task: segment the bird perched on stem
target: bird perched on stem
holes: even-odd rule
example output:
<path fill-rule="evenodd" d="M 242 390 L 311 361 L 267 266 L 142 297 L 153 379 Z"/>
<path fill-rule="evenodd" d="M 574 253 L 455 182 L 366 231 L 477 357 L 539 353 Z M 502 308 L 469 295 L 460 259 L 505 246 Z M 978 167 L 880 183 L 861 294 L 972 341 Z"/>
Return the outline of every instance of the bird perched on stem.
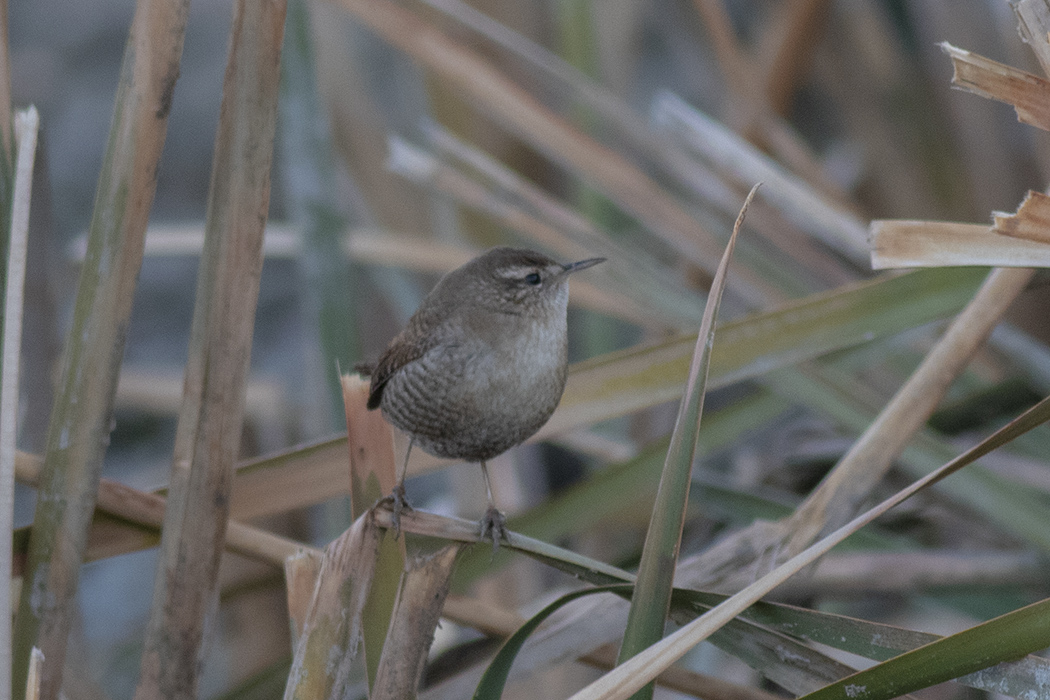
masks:
<path fill-rule="evenodd" d="M 387 420 L 411 438 L 397 485 L 391 495 L 396 532 L 401 511 L 409 507 L 405 499 L 404 482 L 409 455 L 414 445 L 435 456 L 480 463 L 488 497 L 488 508 L 480 524 L 481 538 L 491 537 L 495 549 L 506 534 L 505 517 L 495 506 L 485 462 L 526 440 L 545 424 L 560 401 L 567 374 L 567 311 L 569 275 L 602 262 L 605 258 L 593 258 L 569 264 L 559 263 L 536 251 L 498 246 L 445 275 L 424 300 L 403 331 L 392 340 L 372 370 L 367 408 L 380 408 Z"/>

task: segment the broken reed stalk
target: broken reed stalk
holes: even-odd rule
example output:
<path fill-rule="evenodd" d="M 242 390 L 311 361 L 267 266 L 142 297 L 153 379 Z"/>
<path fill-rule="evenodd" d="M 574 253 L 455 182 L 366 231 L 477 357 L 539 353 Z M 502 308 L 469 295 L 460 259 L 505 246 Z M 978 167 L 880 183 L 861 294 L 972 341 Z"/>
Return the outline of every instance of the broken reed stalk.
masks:
<path fill-rule="evenodd" d="M 377 672 L 370 694 L 370 700 L 398 700 L 415 697 L 447 594 L 456 558 L 464 545 L 452 543 L 431 555 L 411 561 L 401 575 L 388 631 L 385 638 Z"/>
<path fill-rule="evenodd" d="M 363 612 L 373 581 L 380 540 L 385 533 L 373 523 L 371 516 L 367 514 L 358 518 L 342 535 L 327 546 L 320 561 L 307 612 L 295 645 L 293 662 L 284 693 L 285 700 L 323 700 L 327 698 L 347 697 L 356 685 L 354 679 L 360 675 L 361 660 L 359 653 L 363 631 Z M 297 592 L 302 594 L 308 586 L 304 581 Z M 298 604 L 295 611 L 302 611 Z"/>
<path fill-rule="evenodd" d="M 40 693 L 47 700 L 58 698 L 70 625 L 71 603 L 75 594 L 95 503 L 102 463 L 112 425 L 112 410 L 134 291 L 141 264 L 147 220 L 155 191 L 158 165 L 164 143 L 172 93 L 179 70 L 188 3 L 139 0 L 124 55 L 108 146 L 99 180 L 85 258 L 71 328 L 64 351 L 58 393 L 52 410 L 45 453 L 45 467 L 36 507 L 28 557 L 27 585 L 23 586 L 15 630 L 13 667 L 14 688 L 25 688 L 31 650 L 37 646 L 48 660 L 41 670 Z"/>
<path fill-rule="evenodd" d="M 183 398 L 176 434 L 169 497 L 136 698 L 143 700 L 159 697 L 188 700 L 197 698 L 205 618 L 216 601 L 216 582 L 226 534 L 233 472 L 241 441 L 245 378 L 248 370 L 262 262 L 262 239 L 268 210 L 279 79 L 279 63 L 286 7 L 284 0 L 241 0 L 234 7 L 229 54 L 213 164 L 204 247 L 202 252 Z"/>
<path fill-rule="evenodd" d="M 345 375 L 340 378 L 348 433 L 349 473 L 352 518 L 356 519 L 366 515 L 371 518 L 376 502 L 393 491 L 398 478 L 392 429 L 379 411 L 367 409 L 370 381 L 355 375 Z M 362 651 L 370 692 L 375 693 L 381 663 L 386 647 L 399 589 L 407 563 L 405 538 L 383 534 L 376 543 L 373 582 L 367 593 L 361 621 Z"/>

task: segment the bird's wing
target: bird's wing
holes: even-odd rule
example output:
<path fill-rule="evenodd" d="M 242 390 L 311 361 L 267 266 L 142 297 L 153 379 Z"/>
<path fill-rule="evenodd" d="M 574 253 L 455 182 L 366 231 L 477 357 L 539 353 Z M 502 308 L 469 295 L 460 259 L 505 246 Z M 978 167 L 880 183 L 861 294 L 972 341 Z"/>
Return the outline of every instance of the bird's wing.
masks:
<path fill-rule="evenodd" d="M 419 359 L 434 346 L 436 340 L 433 335 L 424 334 L 418 331 L 418 326 L 413 318 L 403 332 L 394 338 L 378 360 L 372 373 L 367 408 L 371 410 L 379 407 L 385 386 L 395 373 L 410 363 Z"/>

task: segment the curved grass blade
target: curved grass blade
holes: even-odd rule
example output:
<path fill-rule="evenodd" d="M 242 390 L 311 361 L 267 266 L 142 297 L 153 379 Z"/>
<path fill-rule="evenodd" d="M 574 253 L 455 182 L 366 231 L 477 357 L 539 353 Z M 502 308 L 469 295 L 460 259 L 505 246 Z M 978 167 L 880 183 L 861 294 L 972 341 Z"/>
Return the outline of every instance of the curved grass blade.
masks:
<path fill-rule="evenodd" d="M 507 639 L 486 670 L 473 696 L 473 700 L 499 700 L 506 683 L 514 659 L 530 635 L 551 615 L 565 605 L 584 596 L 600 593 L 630 594 L 634 587 L 629 584 L 609 584 L 575 591 L 560 597 L 533 616 L 512 635 Z"/>
<path fill-rule="evenodd" d="M 924 688 L 987 668 L 1002 661 L 1010 661 L 1050 646 L 1050 598 L 954 634 L 839 681 L 804 697 L 805 700 L 830 700 L 834 698 L 848 698 L 856 700 L 888 700 L 908 692 Z M 1050 690 L 1050 684 L 1044 681 L 1037 694 L 1042 697 Z M 998 692 L 1006 691 L 997 687 Z"/>
<path fill-rule="evenodd" d="M 755 184 L 744 202 L 712 284 L 698 338 L 688 379 L 669 447 L 639 567 L 636 594 L 633 598 L 618 662 L 622 663 L 661 638 L 670 604 L 672 585 L 689 496 L 692 467 L 697 444 L 715 330 L 715 322 L 726 281 L 728 266 L 748 207 L 760 186 Z M 652 684 L 634 697 L 642 700 L 652 697 Z"/>
<path fill-rule="evenodd" d="M 713 643 L 761 672 L 772 680 L 796 693 L 803 693 L 832 679 L 837 679 L 851 673 L 850 668 L 809 647 L 779 632 L 771 631 L 744 619 L 733 621 L 712 638 Z M 593 593 L 609 592 L 629 599 L 635 587 L 629 584 L 611 584 L 598 586 L 568 593 L 556 600 L 527 621 L 523 626 L 507 639 L 484 673 L 473 696 L 474 700 L 498 700 L 509 677 L 511 667 L 531 634 L 553 613 L 568 603 Z M 672 606 L 678 611 L 688 610 L 715 596 L 681 589 L 674 589 Z"/>
<path fill-rule="evenodd" d="M 885 661 L 942 640 L 939 635 L 789 605 L 761 601 L 742 612 L 739 618 L 800 639 L 821 644 L 877 661 Z M 1049 690 L 1047 680 L 1050 676 L 1050 660 L 1028 655 L 1022 660 L 957 678 L 957 682 L 970 687 L 1018 696 L 1028 692 L 1033 698 Z M 724 601 L 729 596 L 675 588 L 672 610 L 684 612 L 687 608 L 700 614 Z M 1001 659 L 1012 658 L 1004 654 Z"/>

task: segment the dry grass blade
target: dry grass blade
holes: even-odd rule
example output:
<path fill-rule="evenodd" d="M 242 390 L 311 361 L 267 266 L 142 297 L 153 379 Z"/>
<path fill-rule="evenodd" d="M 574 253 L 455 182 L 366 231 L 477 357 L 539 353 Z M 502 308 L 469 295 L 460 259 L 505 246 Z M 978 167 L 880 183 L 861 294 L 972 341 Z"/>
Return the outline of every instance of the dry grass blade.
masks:
<path fill-rule="evenodd" d="M 769 201 L 784 213 L 787 218 L 851 260 L 861 262 L 867 255 L 867 237 L 864 223 L 856 216 L 825 197 L 799 178 L 753 147 L 726 127 L 691 107 L 673 94 L 663 93 L 656 98 L 653 110 L 658 127 L 674 134 L 675 138 L 701 157 L 727 172 L 732 179 L 742 183 L 760 181 L 764 183 L 763 201 Z"/>
<path fill-rule="evenodd" d="M 312 550 L 304 549 L 285 559 L 285 584 L 287 592 L 287 601 L 292 634 L 292 647 L 295 648 L 305 629 L 322 562 L 322 554 Z"/>
<path fill-rule="evenodd" d="M 292 668 L 285 690 L 285 700 L 324 700 L 328 698 L 351 697 L 358 690 L 352 680 L 355 667 L 361 667 L 358 652 L 362 634 L 362 616 L 372 582 L 382 530 L 376 527 L 369 514 L 357 519 L 347 531 L 327 547 L 323 557 L 306 620 L 296 646 Z"/>
<path fill-rule="evenodd" d="M 370 700 L 398 700 L 414 698 L 425 666 L 435 629 L 440 619 L 455 561 L 463 545 L 450 545 L 424 559 L 411 562 L 402 575 L 389 631 L 383 649 L 378 672 L 370 694 Z"/>
<path fill-rule="evenodd" d="M 12 542 L 8 534 L 13 528 L 14 494 L 20 363 L 28 234 L 28 221 L 33 167 L 39 121 L 36 109 L 31 107 L 15 116 L 17 147 L 7 251 L 7 269 L 5 277 L 2 352 L 2 376 L 0 380 L 0 534 L 0 611 L 6 612 L 0 624 L 0 695 L 5 695 L 11 687 L 12 632 L 11 617 L 7 612 L 12 609 Z M 0 112 L 4 118 L 8 112 Z"/>
<path fill-rule="evenodd" d="M 214 158 L 204 249 L 202 254 L 183 399 L 175 440 L 169 501 L 165 514 L 162 543 L 136 698 L 197 698 L 205 617 L 212 604 L 229 512 L 230 488 L 241 436 L 245 378 L 247 374 L 262 263 L 262 238 L 268 207 L 285 5 L 281 0 L 270 2 L 238 2 L 234 9 L 229 56 Z"/>
<path fill-rule="evenodd" d="M 44 475 L 36 509 L 28 559 L 29 585 L 23 587 L 16 626 L 13 663 L 14 687 L 21 689 L 25 683 L 31 648 L 39 647 L 48 660 L 41 677 L 41 696 L 47 699 L 58 697 L 70 624 L 70 604 L 74 596 L 94 508 L 104 454 L 111 428 L 113 403 L 137 278 L 141 267 L 146 226 L 155 191 L 158 163 L 163 149 L 173 88 L 179 71 L 188 1 L 163 3 L 141 0 L 137 6 L 125 53 L 106 155 L 98 184 L 85 263 L 82 270 L 72 325 L 64 352 L 58 391 L 49 422 Z"/>
<path fill-rule="evenodd" d="M 347 463 L 347 443 L 345 435 L 293 448 L 280 453 L 248 461 L 240 465 L 235 476 L 231 512 L 234 517 L 245 520 L 271 513 L 281 512 L 322 502 L 336 496 L 348 494 Z"/>
<path fill-rule="evenodd" d="M 596 579 L 611 582 L 633 581 L 633 576 L 618 568 L 510 530 L 506 539 L 500 546 L 518 551 L 575 574 L 585 571 Z M 439 515 L 418 510 L 401 513 L 401 528 L 403 532 L 465 543 L 488 542 L 480 537 L 476 521 Z M 380 504 L 371 514 L 380 527 L 390 529 L 393 525 L 391 512 L 388 504 Z"/>
<path fill-rule="evenodd" d="M 949 476 L 994 449 L 1050 419 L 1050 398 L 1047 398 L 978 445 L 855 518 L 779 566 L 769 573 L 682 628 L 615 669 L 573 696 L 570 700 L 624 700 L 700 642 L 707 638 L 769 592 L 799 571 L 809 566 L 852 534 L 916 493 Z"/>
<path fill-rule="evenodd" d="M 873 269 L 960 266 L 967 265 L 1005 267 L 1037 267 L 1050 266 L 1050 246 L 1040 242 L 996 234 L 989 225 L 926 221 L 881 220 L 871 222 L 872 247 L 871 262 Z"/>
<path fill-rule="evenodd" d="M 350 488 L 352 515 L 354 519 L 366 513 L 378 499 L 390 493 L 394 489 L 397 479 L 392 431 L 379 411 L 369 411 L 366 406 L 370 382 L 355 375 L 342 375 L 341 383 L 347 420 L 350 463 Z"/>
<path fill-rule="evenodd" d="M 1048 32 L 1050 32 L 1050 8 L 1044 0 L 1019 0 L 1011 5 L 1018 18 L 1019 30 L 1024 40 L 1035 54 L 1046 75 L 1050 75 L 1050 41 L 1048 41 Z"/>
<path fill-rule="evenodd" d="M 386 422 L 380 411 L 370 411 L 366 406 L 370 383 L 358 376 L 343 375 L 341 382 L 348 432 L 351 506 L 353 518 L 364 516 L 380 498 L 392 493 L 398 477 L 395 465 L 392 429 Z M 378 542 L 373 585 L 368 593 L 362 620 L 363 654 L 370 689 L 374 690 L 395 608 L 398 588 L 406 565 L 405 538 L 384 537 Z"/>
<path fill-rule="evenodd" d="M 944 41 L 940 46 L 951 58 L 954 71 L 951 83 L 960 89 L 991 99 L 1014 105 L 1019 121 L 1050 131 L 1050 81 L 1026 72 L 956 47 Z"/>
<path fill-rule="evenodd" d="M 636 584 L 626 628 L 618 659 L 622 662 L 654 643 L 662 636 L 669 608 L 675 568 L 677 563 L 689 494 L 692 470 L 703 410 L 717 315 L 726 281 L 730 260 L 747 211 L 759 187 L 755 185 L 745 199 L 713 281 L 695 347 L 689 373 L 657 492 L 638 571 Z M 652 697 L 652 684 L 636 695 L 641 700 Z"/>
<path fill-rule="evenodd" d="M 43 673 L 42 668 L 45 660 L 42 652 L 38 648 L 34 647 L 30 653 L 28 676 L 25 694 L 25 700 L 39 700 L 41 696 L 41 678 Z"/>
<path fill-rule="evenodd" d="M 492 64 L 475 51 L 454 41 L 435 27 L 424 22 L 415 14 L 387 0 L 339 0 L 339 4 L 389 42 L 454 85 L 511 131 L 552 159 L 580 173 L 614 201 L 662 237 L 682 255 L 703 268 L 712 272 L 722 252 L 715 239 L 673 198 L 636 166 L 612 150 L 598 143 L 543 106 L 531 95 L 493 68 Z M 740 290 L 754 303 L 760 303 L 774 294 L 766 282 L 742 272 Z"/>
<path fill-rule="evenodd" d="M 494 218 L 531 241 L 565 259 L 580 259 L 589 254 L 600 253 L 613 264 L 625 260 L 626 256 L 614 256 L 606 239 L 592 226 L 587 225 L 588 232 L 596 238 L 594 244 L 586 248 L 573 241 L 566 235 L 566 231 L 581 232 L 581 226 L 565 229 L 541 219 L 509 200 L 505 195 L 477 182 L 456 168 L 443 163 L 428 153 L 399 140 L 391 140 L 391 168 L 412 180 L 449 195 L 459 202 Z M 668 314 L 661 320 L 659 312 L 638 303 L 632 295 L 624 293 L 623 286 L 610 283 L 598 287 L 585 281 L 573 287 L 573 299 L 581 306 L 646 327 L 662 330 L 666 325 L 682 326 L 681 318 L 674 314 Z M 414 245 L 401 237 L 404 245 Z M 581 216 L 577 223 L 587 222 Z"/>
<path fill-rule="evenodd" d="M 1045 244 L 1044 250 L 1050 259 L 1050 196 L 1030 190 L 1015 214 L 994 213 L 993 217 L 994 221 L 994 232 L 1001 235 L 1033 241 Z"/>

